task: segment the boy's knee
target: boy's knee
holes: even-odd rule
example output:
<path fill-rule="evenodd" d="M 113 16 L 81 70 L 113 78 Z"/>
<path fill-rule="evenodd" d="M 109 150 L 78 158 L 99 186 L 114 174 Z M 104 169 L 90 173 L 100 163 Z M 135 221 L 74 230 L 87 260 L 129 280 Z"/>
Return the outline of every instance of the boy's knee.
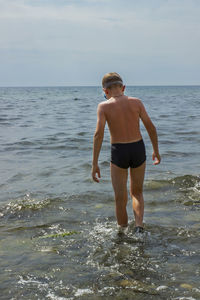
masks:
<path fill-rule="evenodd" d="M 140 187 L 134 187 L 136 188 L 132 188 L 130 191 L 131 196 L 135 196 L 133 197 L 138 196 L 142 195 L 143 191 L 144 190 Z"/>

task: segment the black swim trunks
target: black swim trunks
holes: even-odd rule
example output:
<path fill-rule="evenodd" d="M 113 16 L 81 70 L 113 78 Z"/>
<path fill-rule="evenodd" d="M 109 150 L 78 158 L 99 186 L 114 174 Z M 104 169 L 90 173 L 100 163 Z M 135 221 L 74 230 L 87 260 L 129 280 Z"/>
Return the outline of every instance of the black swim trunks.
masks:
<path fill-rule="evenodd" d="M 136 168 L 143 164 L 145 162 L 146 158 L 145 146 L 143 140 L 141 139 L 140 141 L 129 143 L 115 143 L 111 145 L 111 162 L 121 168 L 125 168 L 126 169 L 130 167 L 132 168 Z"/>

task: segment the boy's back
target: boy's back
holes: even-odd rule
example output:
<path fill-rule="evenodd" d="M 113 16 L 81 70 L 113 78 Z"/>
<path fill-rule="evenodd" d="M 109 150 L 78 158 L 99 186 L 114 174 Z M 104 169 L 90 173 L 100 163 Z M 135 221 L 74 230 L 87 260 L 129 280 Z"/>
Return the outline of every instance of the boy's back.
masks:
<path fill-rule="evenodd" d="M 136 98 L 128 97 L 124 95 L 119 97 L 111 98 L 107 102 L 103 102 L 99 105 L 105 115 L 106 121 L 107 121 L 110 132 L 111 139 L 111 143 L 127 143 L 137 141 L 142 139 L 140 131 L 140 126 L 139 122 L 142 108 L 140 100 Z"/>

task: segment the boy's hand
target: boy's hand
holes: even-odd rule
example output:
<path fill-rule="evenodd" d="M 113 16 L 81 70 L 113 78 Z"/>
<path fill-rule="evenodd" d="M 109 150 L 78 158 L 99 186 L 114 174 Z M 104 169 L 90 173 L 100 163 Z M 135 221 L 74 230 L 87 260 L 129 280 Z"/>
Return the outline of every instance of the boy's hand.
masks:
<path fill-rule="evenodd" d="M 99 179 L 97 179 L 100 178 L 101 178 L 100 171 L 100 169 L 98 165 L 97 166 L 93 166 L 92 169 L 92 177 L 94 181 L 99 183 Z M 96 176 L 97 173 L 98 177 L 98 178 Z"/>
<path fill-rule="evenodd" d="M 160 155 L 158 154 L 160 153 L 155 154 L 155 152 L 153 152 L 152 157 L 152 158 L 154 162 L 154 163 L 152 164 L 157 165 L 160 163 L 161 159 Z"/>

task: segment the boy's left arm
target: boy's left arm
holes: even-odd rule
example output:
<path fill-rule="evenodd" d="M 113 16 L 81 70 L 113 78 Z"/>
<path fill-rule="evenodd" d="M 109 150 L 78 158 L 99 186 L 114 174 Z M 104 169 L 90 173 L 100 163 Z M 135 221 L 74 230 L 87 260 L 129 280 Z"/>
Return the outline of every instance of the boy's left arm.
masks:
<path fill-rule="evenodd" d="M 96 129 L 93 140 L 93 154 L 92 173 L 92 177 L 94 181 L 99 182 L 99 178 L 101 177 L 99 168 L 98 163 L 99 154 L 101 149 L 102 144 L 104 135 L 104 130 L 106 122 L 106 119 L 102 104 L 100 104 L 98 105 L 97 114 L 97 124 Z M 96 175 L 96 173 L 98 175 L 98 179 Z"/>

